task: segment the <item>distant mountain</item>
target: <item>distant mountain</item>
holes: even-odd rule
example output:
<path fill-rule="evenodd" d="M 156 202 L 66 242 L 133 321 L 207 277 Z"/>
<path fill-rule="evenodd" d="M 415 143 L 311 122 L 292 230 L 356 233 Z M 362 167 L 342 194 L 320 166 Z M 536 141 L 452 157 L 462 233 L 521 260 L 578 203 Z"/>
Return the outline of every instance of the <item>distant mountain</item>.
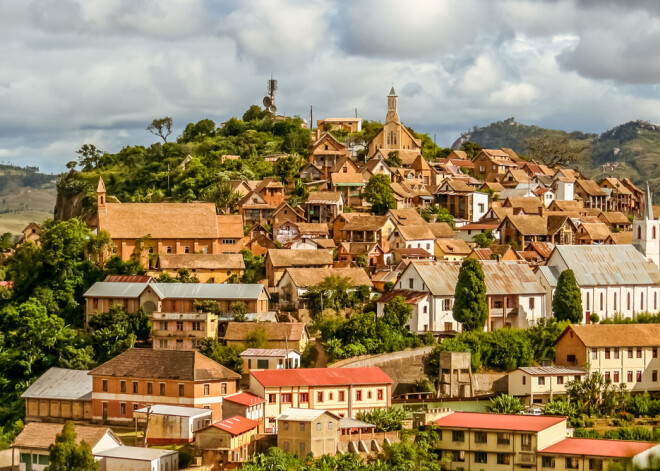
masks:
<path fill-rule="evenodd" d="M 55 182 L 58 176 L 41 173 L 37 167 L 19 167 L 12 165 L 0 164 L 0 233 L 9 232 L 17 234 L 30 222 L 42 223 L 45 219 L 52 217 L 57 193 Z"/>
<path fill-rule="evenodd" d="M 542 133 L 549 132 L 567 135 L 576 140 L 590 140 L 592 144 L 589 161 L 579 166 L 582 171 L 593 178 L 599 178 L 607 176 L 627 177 L 637 184 L 643 184 L 648 181 L 656 190 L 660 190 L 660 127 L 643 121 L 633 121 L 618 126 L 599 135 L 577 131 L 569 133 L 565 131 L 548 129 L 537 126 L 518 123 L 513 117 L 503 121 L 495 122 L 483 127 L 477 127 L 464 133 L 453 143 L 452 148 L 459 148 L 464 141 L 472 141 L 485 148 L 499 148 L 506 147 L 514 149 L 519 154 L 526 155 L 525 140 Z"/>

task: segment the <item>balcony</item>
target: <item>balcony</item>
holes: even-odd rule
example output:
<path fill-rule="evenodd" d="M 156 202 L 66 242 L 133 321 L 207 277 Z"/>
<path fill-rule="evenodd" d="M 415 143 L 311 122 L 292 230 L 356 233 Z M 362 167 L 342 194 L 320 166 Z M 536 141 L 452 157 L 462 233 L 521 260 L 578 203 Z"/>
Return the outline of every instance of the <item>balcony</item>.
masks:
<path fill-rule="evenodd" d="M 526 453 L 521 452 L 521 453 L 516 454 L 516 456 L 515 461 L 517 465 L 534 465 L 537 463 L 537 459 L 536 454 L 532 452 Z"/>

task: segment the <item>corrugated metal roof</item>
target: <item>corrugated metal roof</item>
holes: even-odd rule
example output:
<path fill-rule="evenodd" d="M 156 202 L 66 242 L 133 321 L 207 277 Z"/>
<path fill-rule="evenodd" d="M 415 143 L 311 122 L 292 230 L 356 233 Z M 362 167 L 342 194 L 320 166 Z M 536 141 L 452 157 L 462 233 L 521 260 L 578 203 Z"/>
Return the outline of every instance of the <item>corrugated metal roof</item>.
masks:
<path fill-rule="evenodd" d="M 208 409 L 200 408 L 186 407 L 157 404 L 150 406 L 150 414 L 161 415 L 165 415 L 185 417 L 195 417 L 201 415 L 212 415 L 212 411 Z M 144 407 L 133 411 L 139 413 L 147 413 L 149 407 Z"/>
<path fill-rule="evenodd" d="M 92 397 L 92 376 L 88 375 L 89 370 L 76 370 L 52 367 L 38 378 L 20 397 L 24 398 L 78 400 L 91 401 Z"/>
<path fill-rule="evenodd" d="M 281 348 L 277 349 L 259 348 L 249 348 L 240 353 L 240 356 L 245 357 L 264 357 L 283 358 L 292 353 L 295 353 L 299 355 L 299 351 L 292 349 L 285 349 Z"/>
<path fill-rule="evenodd" d="M 586 374 L 585 370 L 581 368 L 576 368 L 556 366 L 552 366 L 548 367 L 519 367 L 519 369 L 531 375 L 538 376 L 568 375 L 579 375 Z"/>
<path fill-rule="evenodd" d="M 225 299 L 257 299 L 265 288 L 262 284 L 223 284 L 201 283 L 159 283 L 150 285 L 164 298 Z"/>
<path fill-rule="evenodd" d="M 340 420 L 339 427 L 340 429 L 355 428 L 376 428 L 375 425 L 356 419 L 348 417 L 342 417 Z"/>
<path fill-rule="evenodd" d="M 631 245 L 560 245 L 556 247 L 555 254 L 548 260 L 550 267 L 555 263 L 553 259 L 556 255 L 561 257 L 568 268 L 573 270 L 578 285 L 583 286 L 649 285 L 660 285 L 660 271 L 657 266 L 649 261 Z"/>
<path fill-rule="evenodd" d="M 336 415 L 326 410 L 316 409 L 307 409 L 295 408 L 291 407 L 283 411 L 281 415 L 276 420 L 295 421 L 310 421 L 314 420 L 325 413 L 328 412 L 334 416 L 337 417 Z"/>
<path fill-rule="evenodd" d="M 131 460 L 146 461 L 152 461 L 171 454 L 178 454 L 178 452 L 174 450 L 125 446 L 121 446 L 119 447 L 95 453 L 95 456 L 114 458 L 123 458 Z"/>
<path fill-rule="evenodd" d="M 545 294 L 545 289 L 535 277 L 530 267 L 525 263 L 501 261 L 481 261 L 486 287 L 487 295 L 512 294 Z M 456 261 L 418 262 L 410 262 L 418 272 L 431 293 L 435 296 L 450 296 L 454 295 L 461 263 Z"/>
<path fill-rule="evenodd" d="M 539 266 L 538 269 L 540 274 L 546 279 L 548 283 L 552 288 L 556 287 L 558 282 L 558 278 L 560 274 L 557 267 L 552 266 Z"/>
<path fill-rule="evenodd" d="M 84 297 L 101 297 L 124 298 L 137 298 L 149 285 L 149 283 L 114 282 L 97 282 L 85 292 Z"/>

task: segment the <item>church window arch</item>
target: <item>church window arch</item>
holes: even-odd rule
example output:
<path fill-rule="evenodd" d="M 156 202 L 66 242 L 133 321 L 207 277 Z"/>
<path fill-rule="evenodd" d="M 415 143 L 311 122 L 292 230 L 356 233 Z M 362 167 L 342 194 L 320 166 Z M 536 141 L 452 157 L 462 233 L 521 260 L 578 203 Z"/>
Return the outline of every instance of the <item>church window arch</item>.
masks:
<path fill-rule="evenodd" d="M 642 231 L 641 226 L 638 226 L 637 237 L 640 241 L 642 238 Z"/>
<path fill-rule="evenodd" d="M 656 226 L 653 226 L 652 229 L 652 239 L 656 239 L 657 231 Z"/>

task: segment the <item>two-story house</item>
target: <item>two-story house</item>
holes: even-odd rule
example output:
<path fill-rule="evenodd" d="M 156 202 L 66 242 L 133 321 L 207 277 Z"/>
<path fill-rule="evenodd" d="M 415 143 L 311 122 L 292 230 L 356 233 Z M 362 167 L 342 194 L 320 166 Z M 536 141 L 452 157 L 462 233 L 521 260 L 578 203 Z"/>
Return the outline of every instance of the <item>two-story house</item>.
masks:
<path fill-rule="evenodd" d="M 547 403 L 557 397 L 566 395 L 566 386 L 569 382 L 577 380 L 584 380 L 586 373 L 584 369 L 572 366 L 541 366 L 537 367 L 521 367 L 508 374 L 508 394 L 521 398 L 525 405 L 529 406 Z"/>
<path fill-rule="evenodd" d="M 290 407 L 282 412 L 277 418 L 277 447 L 286 452 L 305 456 L 310 453 L 315 457 L 326 455 L 334 455 L 338 449 L 339 430 L 340 416 L 327 410 Z"/>
<path fill-rule="evenodd" d="M 277 285 L 288 268 L 330 268 L 333 264 L 333 255 L 332 250 L 300 250 L 278 249 L 269 249 L 265 261 L 265 270 L 268 281 L 268 286 L 273 287 Z"/>
<path fill-rule="evenodd" d="M 556 340 L 556 365 L 572 367 L 578 366 L 585 367 L 589 373 L 598 372 L 615 385 L 625 384 L 628 390 L 633 392 L 660 391 L 660 382 L 658 376 L 660 365 L 658 354 L 660 347 L 660 325 L 654 324 L 600 324 L 596 325 L 569 325 Z"/>
<path fill-rule="evenodd" d="M 266 428 L 275 427 L 277 417 L 290 407 L 309 409 L 322 408 L 343 417 L 354 417 L 360 411 L 387 408 L 391 406 L 391 393 L 392 379 L 378 367 L 363 367 L 361 368 L 320 368 L 285 370 L 273 370 L 251 371 L 249 391 L 266 399 Z"/>
<path fill-rule="evenodd" d="M 440 206 L 448 210 L 454 217 L 464 219 L 471 222 L 479 221 L 486 213 L 489 207 L 489 194 L 484 192 L 478 191 L 471 186 L 462 181 L 450 179 L 445 179 L 437 188 L 434 193 L 435 203 Z"/>
<path fill-rule="evenodd" d="M 222 396 L 235 393 L 240 375 L 195 351 L 139 349 L 134 348 L 124 352 L 99 366 L 89 372 L 93 379 L 92 399 L 93 421 L 106 423 L 129 424 L 133 423 L 133 411 L 149 405 L 157 404 L 207 408 L 213 410 L 213 419 L 218 420 L 221 414 Z"/>

